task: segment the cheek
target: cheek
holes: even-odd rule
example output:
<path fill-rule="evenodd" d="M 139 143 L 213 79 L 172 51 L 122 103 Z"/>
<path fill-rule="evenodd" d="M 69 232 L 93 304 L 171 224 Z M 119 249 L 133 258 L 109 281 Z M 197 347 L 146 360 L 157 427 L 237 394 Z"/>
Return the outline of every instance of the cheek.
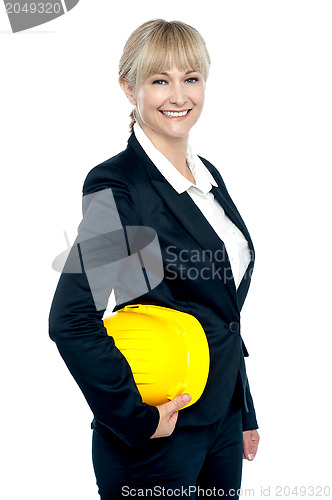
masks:
<path fill-rule="evenodd" d="M 147 113 L 155 110 L 161 106 L 162 102 L 162 97 L 161 92 L 158 92 L 157 89 L 148 90 L 146 89 L 141 89 L 137 96 L 137 102 L 138 106 L 142 113 Z"/>
<path fill-rule="evenodd" d="M 204 89 L 198 89 L 196 97 L 196 103 L 197 105 L 202 107 L 204 104 L 205 98 L 205 94 Z"/>
<path fill-rule="evenodd" d="M 197 109 L 203 107 L 205 98 L 205 94 L 204 85 L 200 84 L 191 89 L 189 96 L 192 102 L 193 102 Z"/>

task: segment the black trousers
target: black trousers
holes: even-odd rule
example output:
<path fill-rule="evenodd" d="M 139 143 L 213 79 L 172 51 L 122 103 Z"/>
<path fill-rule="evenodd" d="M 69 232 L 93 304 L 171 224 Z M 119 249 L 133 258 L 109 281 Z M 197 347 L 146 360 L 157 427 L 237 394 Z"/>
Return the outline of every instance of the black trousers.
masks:
<path fill-rule="evenodd" d="M 142 498 L 188 498 L 195 499 L 211 497 L 215 498 L 228 497 L 238 499 L 237 491 L 241 485 L 243 453 L 242 414 L 237 394 L 235 392 L 225 417 L 209 425 L 180 427 L 176 427 L 171 436 L 152 439 L 143 445 L 136 447 L 129 447 L 107 428 L 95 420 L 93 426 L 92 453 L 93 464 L 101 500 L 114 500 L 137 497 Z"/>

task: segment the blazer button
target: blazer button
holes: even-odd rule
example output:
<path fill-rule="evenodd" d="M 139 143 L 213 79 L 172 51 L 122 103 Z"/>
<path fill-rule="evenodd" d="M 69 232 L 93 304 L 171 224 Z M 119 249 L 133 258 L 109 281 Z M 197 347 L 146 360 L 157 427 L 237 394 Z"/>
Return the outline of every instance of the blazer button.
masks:
<path fill-rule="evenodd" d="M 239 323 L 237 322 L 232 322 L 229 324 L 229 328 L 230 332 L 235 333 L 237 333 L 239 330 Z"/>

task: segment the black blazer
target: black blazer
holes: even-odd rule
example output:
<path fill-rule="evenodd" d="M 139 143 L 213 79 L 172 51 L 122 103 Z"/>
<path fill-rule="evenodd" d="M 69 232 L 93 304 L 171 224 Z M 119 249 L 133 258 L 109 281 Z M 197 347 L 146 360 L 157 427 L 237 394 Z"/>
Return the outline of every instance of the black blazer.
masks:
<path fill-rule="evenodd" d="M 248 354 L 240 334 L 240 312 L 248 292 L 254 261 L 254 249 L 248 230 L 227 191 L 219 171 L 205 159 L 200 158 L 216 180 L 218 187 L 212 187 L 212 192 L 234 224 L 241 230 L 248 241 L 251 253 L 251 261 L 238 289 L 236 290 L 225 246 L 187 193 L 178 194 L 162 175 L 146 154 L 132 132 L 126 150 L 95 167 L 88 173 L 83 188 L 83 195 L 88 195 L 111 187 L 123 227 L 130 226 L 146 226 L 154 229 L 158 236 L 164 267 L 164 277 L 158 285 L 137 298 L 123 302 L 120 280 L 113 286 L 117 302 L 114 311 L 130 304 L 138 303 L 155 304 L 183 311 L 195 316 L 202 324 L 208 340 L 210 352 L 210 371 L 206 387 L 200 399 L 193 405 L 180 411 L 177 425 L 200 425 L 212 423 L 225 414 L 235 389 L 240 392 L 242 404 L 243 430 L 258 428 L 254 407 L 245 370 L 244 356 Z M 82 391 L 96 419 L 111 429 L 130 446 L 145 443 L 155 431 L 159 420 L 158 409 L 143 403 L 134 381 L 130 367 L 125 358 L 115 346 L 112 337 L 108 336 L 102 322 L 104 310 L 96 310 L 86 273 L 66 273 L 62 272 L 51 307 L 49 319 L 49 335 L 56 343 L 61 355 Z M 86 205 L 83 211 L 86 217 L 87 209 Z M 185 263 L 184 252 L 188 257 Z"/>

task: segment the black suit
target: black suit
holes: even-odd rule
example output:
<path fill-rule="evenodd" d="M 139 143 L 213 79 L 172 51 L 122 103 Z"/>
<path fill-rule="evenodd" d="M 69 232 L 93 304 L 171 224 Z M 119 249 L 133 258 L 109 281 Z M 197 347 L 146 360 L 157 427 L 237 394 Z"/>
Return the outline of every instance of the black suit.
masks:
<path fill-rule="evenodd" d="M 193 315 L 201 322 L 209 341 L 211 363 L 209 376 L 205 391 L 197 403 L 180 411 L 177 426 L 199 425 L 210 424 L 225 415 L 235 389 L 241 393 L 243 430 L 258 428 L 253 404 L 245 373 L 244 356 L 248 355 L 240 334 L 240 312 L 248 291 L 254 260 L 254 248 L 247 229 L 228 193 L 218 170 L 206 160 L 201 158 L 219 185 L 212 188 L 212 192 L 236 226 L 242 231 L 248 242 L 251 252 L 251 261 L 238 289 L 236 290 L 224 244 L 215 232 L 187 193 L 178 194 L 161 174 L 145 153 L 133 133 L 130 137 L 126 150 L 92 169 L 86 178 L 83 189 L 83 195 L 111 188 L 123 226 L 146 226 L 155 229 L 158 236 L 164 264 L 164 279 L 154 288 L 134 300 L 120 303 L 122 291 L 119 283 L 114 287 L 117 304 L 114 311 L 132 303 L 156 304 L 183 311 Z M 108 427 L 122 440 L 132 447 L 147 442 L 157 427 L 159 415 L 157 408 L 142 403 L 128 363 L 114 345 L 113 339 L 107 335 L 102 322 L 103 310 L 97 312 L 85 273 L 72 274 L 63 273 L 60 278 L 50 312 L 50 333 L 68 367 L 81 389 L 97 421 Z"/>

